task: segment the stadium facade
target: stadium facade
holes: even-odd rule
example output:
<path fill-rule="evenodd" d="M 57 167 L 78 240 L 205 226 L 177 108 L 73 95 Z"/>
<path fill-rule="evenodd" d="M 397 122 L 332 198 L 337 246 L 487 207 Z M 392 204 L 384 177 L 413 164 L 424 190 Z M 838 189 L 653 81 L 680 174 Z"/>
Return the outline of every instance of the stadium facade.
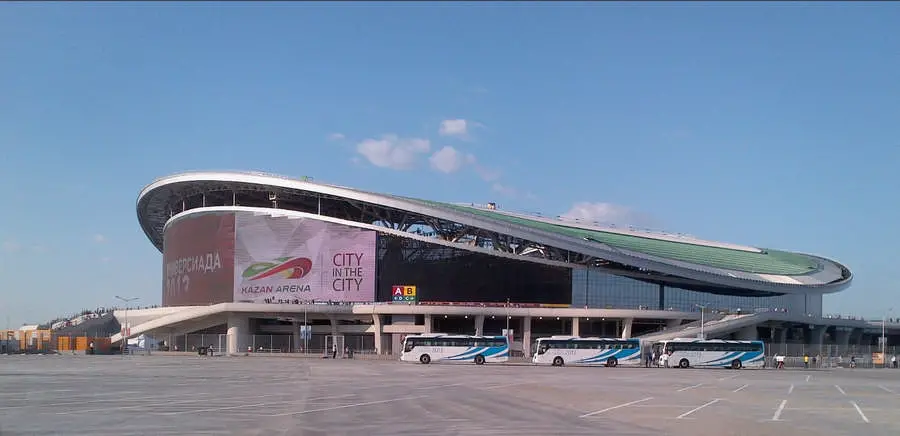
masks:
<path fill-rule="evenodd" d="M 371 192 L 262 173 L 209 171 L 178 174 L 158 179 L 142 190 L 137 201 L 138 220 L 149 241 L 163 253 L 162 301 L 165 315 L 133 314 L 134 319 L 147 321 L 140 331 L 173 332 L 189 321 L 207 317 L 221 326 L 221 335 L 255 334 L 278 322 L 258 321 L 303 313 L 323 314 L 333 327 L 324 333 L 342 334 L 336 326 L 372 322 L 370 327 L 343 330 L 373 332 L 374 349 L 383 350 L 401 334 L 425 331 L 467 330 L 453 323 L 450 317 L 475 317 L 475 332 L 486 332 L 485 316 L 515 321 L 519 334 L 530 333 L 536 318 L 563 319 L 562 330 L 632 335 L 637 333 L 636 319 L 647 321 L 642 329 L 649 331 L 675 327 L 698 318 L 700 308 L 735 314 L 765 314 L 822 318 L 822 295 L 843 290 L 852 283 L 851 270 L 836 261 L 813 255 L 704 240 L 688 236 L 513 213 L 490 203 L 483 205 L 446 203 Z M 239 340 L 229 336 L 228 350 L 243 349 Z M 393 341 L 381 338 L 392 331 Z"/>

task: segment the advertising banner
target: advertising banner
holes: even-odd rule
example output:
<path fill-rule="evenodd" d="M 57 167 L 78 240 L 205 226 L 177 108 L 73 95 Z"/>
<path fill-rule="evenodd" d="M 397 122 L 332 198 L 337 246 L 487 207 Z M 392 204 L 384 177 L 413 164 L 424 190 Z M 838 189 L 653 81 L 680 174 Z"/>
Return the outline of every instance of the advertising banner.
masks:
<path fill-rule="evenodd" d="M 164 234 L 163 251 L 163 291 L 162 302 L 163 306 L 204 305 L 232 301 L 234 282 L 234 261 L 235 217 L 234 213 L 207 213 L 185 217 L 169 225 Z"/>
<path fill-rule="evenodd" d="M 297 304 L 312 301 L 366 302 L 375 301 L 376 232 L 306 218 L 278 217 L 239 212 L 236 217 L 234 284 L 234 302 Z"/>
<path fill-rule="evenodd" d="M 417 287 L 410 285 L 392 285 L 392 302 L 409 303 L 413 303 L 417 301 Z"/>

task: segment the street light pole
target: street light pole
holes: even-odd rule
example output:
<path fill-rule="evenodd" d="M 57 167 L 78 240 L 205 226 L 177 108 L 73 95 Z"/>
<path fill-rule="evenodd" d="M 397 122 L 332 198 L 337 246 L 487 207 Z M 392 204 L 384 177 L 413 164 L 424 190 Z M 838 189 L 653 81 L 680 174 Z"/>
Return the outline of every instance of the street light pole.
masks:
<path fill-rule="evenodd" d="M 304 325 L 303 329 L 304 347 L 304 354 L 308 354 L 308 335 L 309 331 L 308 322 L 308 307 L 309 301 L 304 306 Z"/>
<path fill-rule="evenodd" d="M 124 356 L 124 351 L 127 344 L 127 340 L 130 333 L 130 326 L 128 322 L 128 304 L 139 299 L 139 297 L 133 297 L 129 298 L 123 297 L 116 295 L 115 298 L 125 303 L 124 316 L 125 327 L 122 333 L 122 342 L 121 347 Z"/>
<path fill-rule="evenodd" d="M 886 350 L 886 323 L 887 315 L 892 312 L 893 308 L 889 308 L 883 315 L 882 324 L 882 333 L 881 337 L 882 347 L 881 346 L 882 355 L 883 367 L 887 367 Z"/>
<path fill-rule="evenodd" d="M 700 330 L 700 339 L 705 340 L 704 328 L 705 322 L 704 317 L 704 313 L 707 305 L 693 304 L 701 309 L 701 318 L 700 323 L 701 321 Z"/>
<path fill-rule="evenodd" d="M 510 303 L 510 299 L 508 296 L 506 303 L 506 327 L 507 335 L 509 335 L 510 323 L 510 316 L 509 309 Z"/>

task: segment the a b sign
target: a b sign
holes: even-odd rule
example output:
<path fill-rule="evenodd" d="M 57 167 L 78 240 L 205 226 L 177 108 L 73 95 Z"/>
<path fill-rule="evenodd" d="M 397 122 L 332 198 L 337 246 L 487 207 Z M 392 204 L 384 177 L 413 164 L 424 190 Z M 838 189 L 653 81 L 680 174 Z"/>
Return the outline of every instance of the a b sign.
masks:
<path fill-rule="evenodd" d="M 392 288 L 392 301 L 397 302 L 413 302 L 417 300 L 417 290 L 416 286 L 410 285 L 393 285 Z"/>

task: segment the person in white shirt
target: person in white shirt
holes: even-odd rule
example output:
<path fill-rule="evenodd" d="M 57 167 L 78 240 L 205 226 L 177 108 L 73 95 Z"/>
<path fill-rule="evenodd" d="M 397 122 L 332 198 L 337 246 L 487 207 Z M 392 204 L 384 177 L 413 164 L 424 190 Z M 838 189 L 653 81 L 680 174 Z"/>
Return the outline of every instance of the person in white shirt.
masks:
<path fill-rule="evenodd" d="M 784 364 L 785 356 L 777 354 L 774 356 L 776 364 L 776 369 L 784 369 Z"/>
<path fill-rule="evenodd" d="M 661 365 L 664 367 L 668 368 L 668 361 L 669 355 L 667 352 L 663 352 L 660 357 Z"/>

